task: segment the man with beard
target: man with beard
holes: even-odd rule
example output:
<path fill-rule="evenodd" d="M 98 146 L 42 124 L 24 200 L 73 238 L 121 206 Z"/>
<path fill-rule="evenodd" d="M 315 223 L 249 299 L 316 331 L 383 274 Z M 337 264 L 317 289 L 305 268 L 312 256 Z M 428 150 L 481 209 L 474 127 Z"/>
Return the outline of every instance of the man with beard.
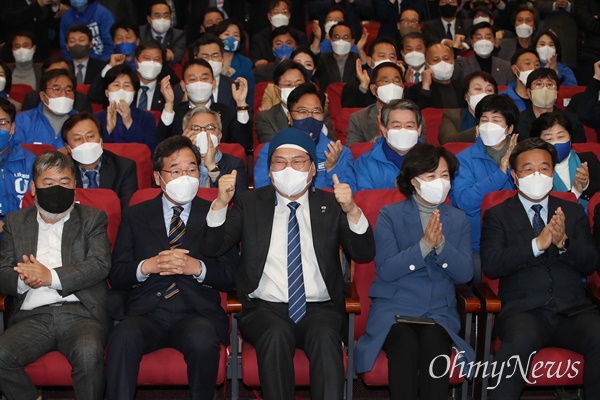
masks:
<path fill-rule="evenodd" d="M 6 217 L 0 253 L 0 293 L 7 295 L 12 307 L 8 306 L 8 328 L 0 337 L 0 391 L 9 399 L 42 399 L 24 369 L 29 364 L 50 351 L 60 351 L 71 364 L 75 398 L 87 400 L 99 400 L 103 398 L 104 386 L 104 348 L 110 321 L 104 305 L 107 288 L 105 280 L 110 268 L 110 246 L 106 231 L 108 218 L 104 212 L 75 203 L 75 166 L 68 156 L 59 152 L 47 152 L 37 158 L 33 165 L 31 190 L 36 206 L 23 209 L 10 214 Z"/>

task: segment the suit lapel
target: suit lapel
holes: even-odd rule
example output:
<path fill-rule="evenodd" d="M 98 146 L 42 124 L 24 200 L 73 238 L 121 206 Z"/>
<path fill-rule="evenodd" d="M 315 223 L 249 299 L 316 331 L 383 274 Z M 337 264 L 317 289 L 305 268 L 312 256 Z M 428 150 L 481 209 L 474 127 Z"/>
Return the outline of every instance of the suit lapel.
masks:
<path fill-rule="evenodd" d="M 277 127 L 278 126 L 286 126 L 286 128 L 289 124 L 287 117 L 280 104 L 278 104 L 273 107 L 275 107 L 274 114 L 274 119 Z"/>
<path fill-rule="evenodd" d="M 255 204 L 256 207 L 254 211 L 256 216 L 256 221 L 260 221 L 260 223 L 255 224 L 256 229 L 255 234 L 258 247 L 258 264 L 261 269 L 260 273 L 262 274 L 270 245 L 275 208 L 275 193 L 273 188 L 269 187 L 270 190 L 261 191 Z"/>
<path fill-rule="evenodd" d="M 206 215 L 208 211 L 206 205 L 202 202 L 200 198 L 196 197 L 192 202 L 190 212 L 186 226 L 183 242 L 181 247 L 185 249 L 190 249 L 199 243 L 199 236 L 201 228 L 205 222 Z"/>
<path fill-rule="evenodd" d="M 78 236 L 82 236 L 80 220 L 77 206 L 71 211 L 69 219 L 64 225 L 63 230 L 61 245 L 62 259 L 62 264 L 67 265 L 72 262 L 71 257 L 75 247 L 74 244 L 75 241 Z"/>
<path fill-rule="evenodd" d="M 28 257 L 30 253 L 37 254 L 37 248 L 39 229 L 39 225 L 37 221 L 37 208 L 33 205 L 30 209 L 30 213 L 25 217 L 25 222 L 19 229 L 23 230 L 22 234 L 18 236 L 23 250 L 22 252 L 23 254 L 27 253 Z M 22 254 L 15 254 L 20 263 Z"/>
<path fill-rule="evenodd" d="M 328 274 L 324 270 L 325 266 L 318 260 L 322 260 L 326 259 L 323 254 L 324 248 L 323 246 L 325 242 L 322 240 L 316 241 L 316 238 L 323 238 L 323 234 L 330 229 L 329 225 L 332 223 L 337 223 L 337 221 L 333 221 L 329 218 L 325 217 L 327 213 L 327 204 L 324 199 L 321 191 L 317 190 L 313 191 L 312 187 L 309 191 L 309 203 L 310 213 L 311 229 L 313 244 L 321 276 L 325 277 Z"/>
<path fill-rule="evenodd" d="M 404 218 L 405 226 L 413 226 L 415 229 L 409 229 L 407 233 L 411 236 L 411 243 L 414 243 L 420 241 L 424 234 L 417 205 L 413 195 L 411 198 L 407 199 L 407 206 L 404 210 L 405 212 L 403 218 Z"/>
<path fill-rule="evenodd" d="M 147 202 L 146 205 L 147 209 L 145 210 L 147 216 L 146 221 L 147 221 L 149 230 L 155 235 L 157 239 L 160 244 L 161 248 L 166 249 L 170 248 L 164 220 L 164 216 L 162 208 L 162 193 L 155 198 Z M 156 218 L 157 216 L 161 216 L 161 218 Z"/>
<path fill-rule="evenodd" d="M 527 212 L 518 197 L 518 193 L 516 195 L 509 199 L 507 204 L 511 218 L 509 219 L 511 224 L 513 224 L 516 231 L 520 233 L 525 241 L 530 242 L 535 237 L 534 235 L 533 228 L 530 222 Z M 550 216 L 550 209 L 548 214 Z"/>
<path fill-rule="evenodd" d="M 106 156 L 106 150 L 102 156 L 102 164 L 100 172 L 100 183 L 99 188 L 108 188 L 113 189 L 113 183 L 115 179 L 116 172 L 115 167 L 112 162 L 113 160 Z"/>

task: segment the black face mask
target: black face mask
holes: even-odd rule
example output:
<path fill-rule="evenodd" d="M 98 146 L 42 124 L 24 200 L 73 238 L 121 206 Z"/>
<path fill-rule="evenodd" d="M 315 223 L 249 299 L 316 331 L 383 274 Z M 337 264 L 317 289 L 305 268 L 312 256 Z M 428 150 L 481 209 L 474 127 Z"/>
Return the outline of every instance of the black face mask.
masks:
<path fill-rule="evenodd" d="M 78 44 L 69 47 L 68 50 L 71 55 L 74 59 L 82 59 L 88 57 L 89 51 L 90 50 L 89 46 L 87 46 Z"/>
<path fill-rule="evenodd" d="M 439 7 L 440 12 L 442 17 L 445 18 L 451 18 L 455 16 L 458 7 L 454 5 L 449 4 L 445 4 L 445 5 Z"/>
<path fill-rule="evenodd" d="M 75 196 L 75 189 L 66 188 L 60 185 L 56 185 L 45 188 L 36 188 L 36 195 L 39 206 L 44 210 L 50 213 L 57 214 L 65 212 L 73 204 Z"/>

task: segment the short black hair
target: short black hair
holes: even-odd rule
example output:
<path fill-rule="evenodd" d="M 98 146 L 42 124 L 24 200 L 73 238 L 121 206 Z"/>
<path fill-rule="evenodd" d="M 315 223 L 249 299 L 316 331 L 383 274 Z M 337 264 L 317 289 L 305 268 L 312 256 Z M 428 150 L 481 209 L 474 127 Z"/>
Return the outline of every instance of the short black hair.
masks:
<path fill-rule="evenodd" d="M 384 36 L 376 38 L 370 45 L 369 50 L 368 56 L 372 57 L 375 51 L 375 47 L 380 44 L 388 44 L 394 47 L 397 57 L 398 53 L 397 45 L 396 41 L 391 38 Z"/>
<path fill-rule="evenodd" d="M 299 71 L 306 80 L 307 72 L 303 65 L 290 59 L 285 59 L 278 64 L 275 69 L 273 73 L 273 80 L 274 84 L 278 86 L 282 75 L 286 72 L 290 70 L 295 69 Z"/>
<path fill-rule="evenodd" d="M 166 61 L 166 54 L 164 49 L 161 44 L 161 43 L 154 39 L 151 39 L 141 43 L 140 45 L 136 47 L 135 54 L 135 59 L 137 59 L 141 54 L 144 50 L 149 50 L 156 49 L 160 51 L 161 53 L 162 63 L 163 65 Z"/>
<path fill-rule="evenodd" d="M 212 13 L 219 13 L 223 19 L 225 19 L 225 15 L 223 13 L 219 8 L 215 7 L 207 7 L 201 15 L 200 23 L 201 25 L 204 24 L 204 21 L 207 14 Z"/>
<path fill-rule="evenodd" d="M 293 29 L 288 25 L 284 25 L 273 29 L 270 33 L 270 42 L 273 46 L 273 42 L 277 36 L 289 34 L 294 40 L 297 46 L 299 42 L 299 37 L 295 30 Z"/>
<path fill-rule="evenodd" d="M 137 40 L 140 38 L 139 27 L 135 21 L 130 19 L 123 19 L 125 20 L 118 21 L 113 24 L 110 29 L 110 35 L 114 42 L 114 40 L 117 29 L 122 29 L 126 31 L 132 31 L 135 35 Z"/>
<path fill-rule="evenodd" d="M 49 82 L 62 76 L 67 77 L 71 82 L 73 90 L 76 90 L 76 79 L 74 75 L 69 71 L 65 69 L 52 69 L 54 70 L 49 70 L 43 73 L 40 82 L 39 90 L 44 93 L 46 89 Z"/>
<path fill-rule="evenodd" d="M 82 24 L 74 24 L 69 27 L 65 34 L 65 41 L 68 42 L 69 35 L 74 32 L 81 33 L 85 34 L 91 42 L 93 40 L 93 36 L 91 30 L 86 25 Z"/>
<path fill-rule="evenodd" d="M 405 42 L 410 39 L 417 39 L 422 41 L 425 48 L 427 48 L 427 44 L 425 39 L 421 32 L 410 32 L 402 37 L 402 40 L 400 44 L 402 50 L 404 47 Z"/>
<path fill-rule="evenodd" d="M 308 95 L 314 95 L 318 97 L 320 102 L 323 109 L 325 108 L 325 94 L 320 90 L 311 82 L 307 82 L 298 86 L 290 93 L 288 97 L 287 104 L 288 110 L 292 110 L 296 104 L 303 96 Z"/>
<path fill-rule="evenodd" d="M 4 73 L 6 81 L 5 89 L 3 90 L 7 93 L 10 93 L 12 86 L 12 71 L 8 66 L 4 60 L 0 59 L 0 66 L 2 69 Z"/>
<path fill-rule="evenodd" d="M 3 111 L 9 115 L 10 121 L 12 123 L 14 123 L 16 114 L 16 109 L 15 105 L 8 100 L 2 97 L 0 97 L 0 107 Z"/>
<path fill-rule="evenodd" d="M 511 153 L 509 157 L 509 163 L 512 170 L 517 170 L 517 160 L 519 155 L 525 152 L 538 149 L 547 151 L 551 154 L 553 168 L 555 167 L 557 160 L 557 152 L 554 146 L 538 137 L 532 137 L 521 141 L 517 143 L 517 144 Z"/>
<path fill-rule="evenodd" d="M 483 98 L 477 105 L 475 112 L 475 116 L 478 122 L 484 112 L 500 113 L 505 120 L 508 127 L 516 125 L 519 115 L 519 111 L 515 103 L 509 96 L 495 94 L 493 95 L 489 95 Z"/>
<path fill-rule="evenodd" d="M 291 59 L 295 58 L 298 54 L 306 54 L 310 56 L 312 60 L 315 67 L 316 68 L 317 61 L 316 58 L 315 54 L 312 52 L 308 46 L 299 46 L 291 53 L 290 58 Z"/>
<path fill-rule="evenodd" d="M 557 73 L 553 69 L 547 68 L 539 68 L 534 70 L 528 75 L 527 81 L 526 88 L 531 90 L 531 85 L 535 80 L 547 78 L 553 80 L 557 86 L 557 91 L 560 87 L 559 79 Z"/>
<path fill-rule="evenodd" d="M 516 23 L 516 19 L 518 14 L 522 12 L 527 11 L 531 12 L 534 17 L 534 21 L 535 29 L 540 26 L 539 25 L 539 20 L 540 16 L 538 10 L 534 7 L 532 3 L 525 3 L 521 5 L 513 12 L 513 13 L 511 17 L 511 25 L 514 27 Z"/>
<path fill-rule="evenodd" d="M 326 12 L 325 16 L 325 20 L 327 16 L 328 15 L 333 12 L 341 12 L 343 15 L 343 21 L 347 21 L 348 20 L 348 16 L 344 7 L 336 4 L 336 5 L 331 6 Z"/>
<path fill-rule="evenodd" d="M 160 142 L 157 146 L 152 157 L 153 170 L 159 172 L 164 168 L 164 158 L 168 157 L 176 152 L 186 148 L 189 148 L 194 154 L 199 167 L 201 164 L 201 155 L 197 146 L 193 144 L 191 140 L 188 137 L 180 135 L 174 135 Z"/>
<path fill-rule="evenodd" d="M 488 22 L 481 22 L 474 25 L 470 28 L 469 34 L 469 38 L 471 38 L 472 39 L 476 32 L 481 29 L 490 29 L 494 35 L 496 31 L 493 26 Z"/>
<path fill-rule="evenodd" d="M 10 39 L 11 47 L 12 49 L 12 43 L 17 36 L 21 36 L 29 38 L 31 41 L 33 46 L 37 45 L 36 44 L 36 38 L 34 33 L 28 30 L 20 30 L 13 34 Z"/>
<path fill-rule="evenodd" d="M 408 198 L 415 193 L 416 189 L 412 184 L 411 180 L 421 174 L 435 171 L 438 167 L 440 159 L 444 158 L 447 163 L 451 182 L 459 166 L 459 161 L 452 153 L 441 146 L 435 146 L 431 144 L 423 143 L 417 143 L 413 148 L 409 150 L 403 162 L 401 170 L 396 181 L 397 186 L 400 192 Z"/>
<path fill-rule="evenodd" d="M 165 5 L 169 8 L 169 12 L 173 13 L 172 12 L 172 10 L 168 3 L 164 0 L 152 0 L 149 4 L 147 8 L 147 16 L 151 16 L 152 12 L 152 8 L 156 5 Z"/>
<path fill-rule="evenodd" d="M 330 40 L 333 35 L 333 31 L 334 31 L 336 27 L 344 26 L 350 29 L 351 33 L 351 38 L 354 38 L 354 33 L 352 27 L 348 23 L 344 21 L 341 21 L 331 27 L 329 32 L 326 33 L 330 36 Z"/>
<path fill-rule="evenodd" d="M 74 114 L 67 119 L 64 123 L 61 130 L 61 135 L 64 142 L 67 143 L 67 139 L 69 131 L 77 124 L 82 121 L 89 120 L 93 122 L 96 127 L 101 138 L 102 138 L 103 129 L 101 124 L 99 120 L 92 114 L 86 111 L 82 111 Z"/>
<path fill-rule="evenodd" d="M 237 52 L 242 52 L 244 48 L 245 42 L 245 36 L 246 36 L 243 24 L 242 24 L 237 20 L 233 18 L 229 18 L 220 22 L 215 29 L 214 34 L 218 37 L 227 30 L 230 25 L 236 25 L 240 33 L 240 40 L 239 38 L 240 43 Z"/>
<path fill-rule="evenodd" d="M 385 62 L 378 65 L 373 69 L 370 80 L 369 85 L 371 85 L 376 83 L 379 77 L 379 72 L 384 68 L 393 68 L 397 70 L 399 74 L 401 81 L 404 82 L 402 69 L 396 63 L 392 62 Z"/>
<path fill-rule="evenodd" d="M 510 63 L 511 61 L 511 65 L 516 65 L 520 57 L 525 54 L 530 53 L 535 55 L 538 59 L 539 61 L 539 56 L 535 50 L 530 48 L 523 48 L 515 51 L 515 52 L 511 58 Z"/>
<path fill-rule="evenodd" d="M 535 48 L 536 46 L 537 48 L 537 44 L 541 37 L 545 35 L 549 36 L 553 42 L 556 52 L 557 57 L 557 61 L 561 61 L 561 52 L 562 54 L 560 41 L 557 35 L 551 30 L 546 30 L 537 35 L 536 36 L 533 43 Z"/>
<path fill-rule="evenodd" d="M 475 71 L 467 75 L 463 80 L 461 84 L 461 88 L 463 93 L 463 97 L 468 93 L 471 81 L 476 78 L 480 78 L 487 82 L 492 84 L 494 88 L 494 94 L 498 94 L 498 86 L 496 81 L 491 74 L 484 71 L 478 70 L 480 71 Z"/>
<path fill-rule="evenodd" d="M 51 65 L 59 63 L 65 63 L 68 67 L 69 72 L 74 73 L 74 68 L 72 60 L 69 60 L 59 55 L 52 55 L 47 58 L 44 61 L 41 68 L 42 72 L 46 72 Z"/>
<path fill-rule="evenodd" d="M 268 6 L 267 11 L 269 12 L 275 8 L 278 4 L 282 2 L 286 3 L 289 12 L 290 11 L 291 12 L 292 5 L 290 1 L 286 0 L 271 0 L 268 4 Z"/>
<path fill-rule="evenodd" d="M 570 120 L 563 111 L 560 110 L 542 114 L 537 118 L 533 122 L 530 134 L 530 137 L 540 137 L 542 132 L 553 127 L 555 125 L 559 125 L 563 127 L 568 133 L 572 138 L 573 131 L 572 124 Z"/>
<path fill-rule="evenodd" d="M 105 75 L 103 79 L 103 86 L 104 90 L 108 90 L 108 86 L 116 80 L 120 76 L 124 75 L 129 76 L 133 86 L 135 95 L 136 95 L 140 88 L 140 82 L 138 74 L 127 64 L 120 64 L 108 70 Z"/>
<path fill-rule="evenodd" d="M 194 56 L 197 57 L 200 52 L 199 47 L 212 44 L 217 44 L 222 55 L 224 52 L 224 44 L 222 40 L 215 35 L 211 33 L 205 33 L 195 42 L 194 47 Z"/>
<path fill-rule="evenodd" d="M 198 65 L 209 69 L 214 80 L 214 72 L 212 69 L 211 65 L 205 60 L 201 58 L 197 58 L 195 59 L 189 60 L 184 67 L 182 72 L 182 76 L 185 76 L 185 73 L 189 67 L 196 65 Z"/>

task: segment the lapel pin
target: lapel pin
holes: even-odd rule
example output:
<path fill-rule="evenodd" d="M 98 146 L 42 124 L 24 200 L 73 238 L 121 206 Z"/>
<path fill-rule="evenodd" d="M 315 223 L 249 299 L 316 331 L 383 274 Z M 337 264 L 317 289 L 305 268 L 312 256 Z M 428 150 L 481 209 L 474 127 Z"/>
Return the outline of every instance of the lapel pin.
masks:
<path fill-rule="evenodd" d="M 327 206 L 323 206 L 325 205 L 321 206 L 321 212 L 324 213 L 326 212 Z"/>

